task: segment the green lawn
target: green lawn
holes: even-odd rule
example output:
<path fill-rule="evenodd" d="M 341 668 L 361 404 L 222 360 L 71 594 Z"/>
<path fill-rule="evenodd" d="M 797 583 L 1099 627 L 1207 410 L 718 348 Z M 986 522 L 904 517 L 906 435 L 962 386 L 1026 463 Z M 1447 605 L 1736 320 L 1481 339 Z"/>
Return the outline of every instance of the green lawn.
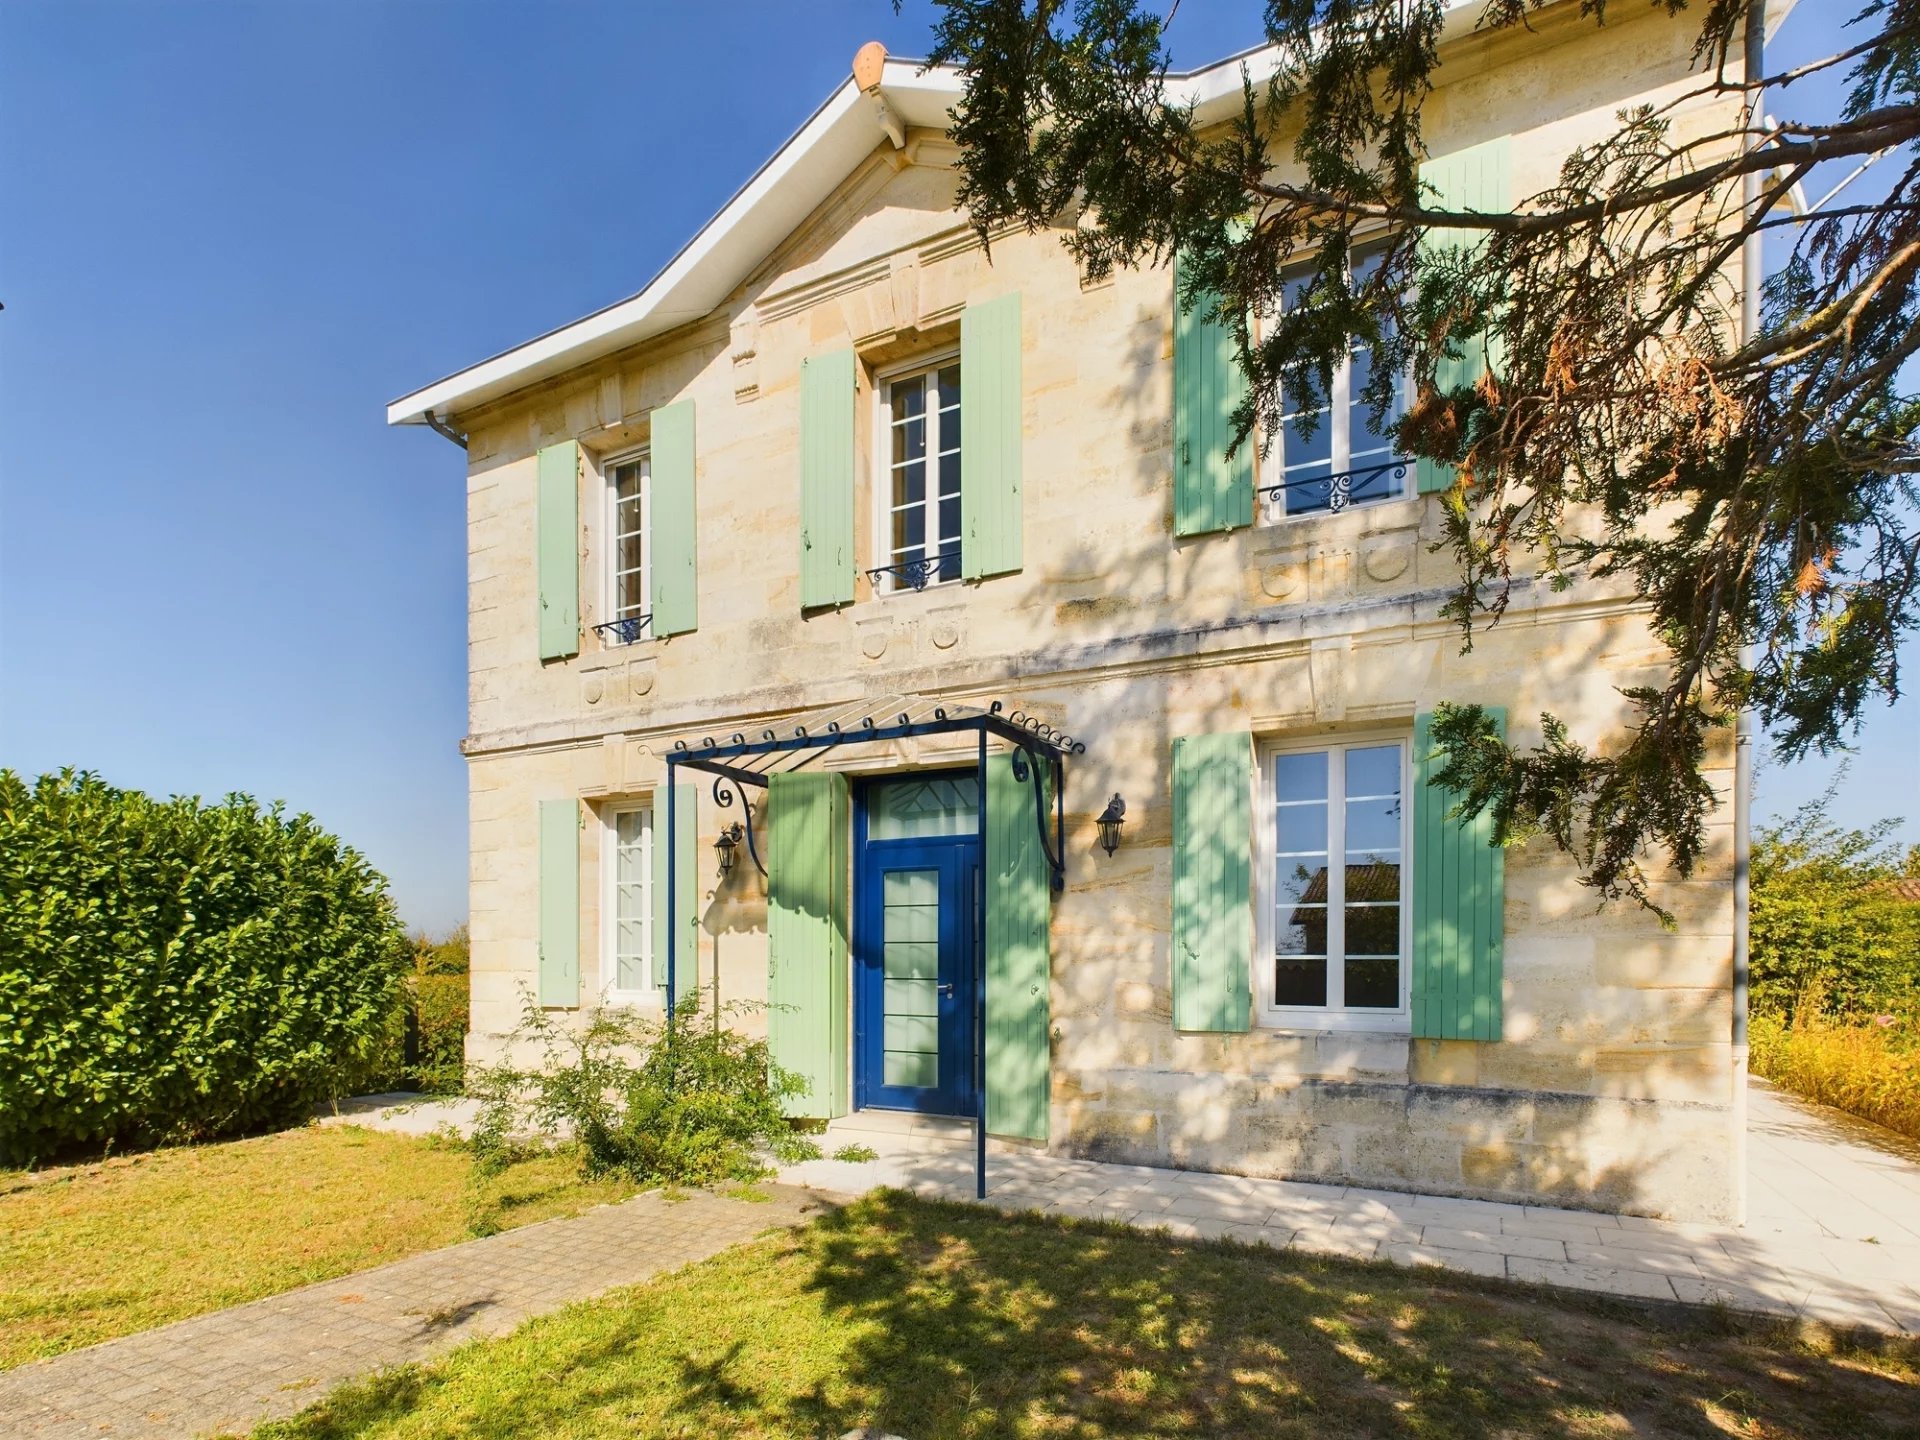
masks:
<path fill-rule="evenodd" d="M 633 1186 L 579 1183 L 570 1156 L 554 1155 L 514 1166 L 500 1178 L 470 1188 L 470 1159 L 458 1145 L 342 1127 L 310 1127 L 255 1139 L 165 1150 L 40 1172 L 0 1172 L 0 1370 L 37 1358 L 380 1264 L 481 1233 L 566 1214 L 631 1193 Z"/>
<path fill-rule="evenodd" d="M 1450 1275 L 1303 1257 L 877 1195 L 803 1230 L 770 1237 L 650 1285 L 547 1316 L 498 1341 L 474 1343 L 430 1367 L 401 1369 L 344 1390 L 259 1438 L 330 1440 L 346 1437 L 833 1436 L 867 1424 L 917 1440 L 997 1436 L 1883 1436 L 1920 1434 L 1920 1352 L 1911 1342 L 1841 1337 L 1719 1314 L 1591 1300 Z"/>

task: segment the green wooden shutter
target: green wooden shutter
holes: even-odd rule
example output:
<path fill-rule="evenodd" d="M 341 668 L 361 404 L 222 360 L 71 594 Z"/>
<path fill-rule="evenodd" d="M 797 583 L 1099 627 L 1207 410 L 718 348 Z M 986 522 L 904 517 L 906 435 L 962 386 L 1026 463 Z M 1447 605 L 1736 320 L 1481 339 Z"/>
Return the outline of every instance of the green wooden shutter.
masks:
<path fill-rule="evenodd" d="M 1251 1004 L 1252 904 L 1252 739 L 1247 731 L 1179 737 L 1173 744 L 1173 1024 L 1180 1031 L 1244 1032 L 1249 1029 Z"/>
<path fill-rule="evenodd" d="M 696 463 L 694 402 L 690 399 L 654 410 L 651 419 L 651 460 L 649 492 L 652 634 L 662 637 L 695 630 L 697 622 L 696 585 Z"/>
<path fill-rule="evenodd" d="M 539 805 L 538 852 L 538 964 L 540 1005 L 552 1007 L 574 1007 L 579 1005 L 579 803 L 572 798 L 542 800 Z"/>
<path fill-rule="evenodd" d="M 575 656 L 579 646 L 579 544 L 578 489 L 579 447 L 573 440 L 540 449 L 537 458 L 536 564 L 537 570 L 539 656 L 542 661 Z"/>
<path fill-rule="evenodd" d="M 1189 312 L 1179 308 L 1180 283 L 1185 269 L 1176 262 L 1174 380 L 1174 453 L 1175 535 L 1186 536 L 1227 531 L 1253 523 L 1253 459 L 1256 441 L 1251 435 L 1230 458 L 1227 453 L 1234 437 L 1233 413 L 1248 392 L 1230 327 L 1208 317 L 1214 296 L 1200 295 Z"/>
<path fill-rule="evenodd" d="M 1419 1037 L 1499 1041 L 1503 1032 L 1502 960 L 1504 927 L 1504 850 L 1491 844 L 1492 818 L 1486 813 L 1467 821 L 1447 818 L 1456 795 L 1429 783 L 1445 759 L 1432 751 L 1429 714 L 1416 719 L 1414 767 L 1412 1033 Z M 1505 710 L 1487 706 L 1501 733 L 1505 733 Z"/>
<path fill-rule="evenodd" d="M 1427 162 L 1421 168 L 1421 180 L 1432 189 L 1427 201 L 1442 208 L 1485 212 L 1506 211 L 1511 205 L 1509 175 L 1509 140 L 1504 136 Z M 1490 352 L 1477 338 L 1466 353 L 1456 357 L 1443 357 L 1436 366 L 1436 386 L 1450 392 L 1475 383 L 1491 363 L 1497 373 L 1501 358 L 1496 348 Z M 1423 458 L 1418 463 L 1418 491 L 1423 494 L 1446 490 L 1454 484 L 1455 466 Z M 1471 248 L 1478 242 L 1470 233 L 1430 229 L 1420 237 L 1419 248 L 1428 257 L 1447 248 Z"/>
<path fill-rule="evenodd" d="M 1050 1047 L 1049 942 L 1051 883 L 1036 824 L 1032 783 L 1015 779 L 1011 756 L 993 756 L 988 767 L 986 852 L 985 1041 L 987 1127 L 990 1133 L 1045 1141 L 1048 1135 Z"/>
<path fill-rule="evenodd" d="M 768 910 L 768 1040 L 773 1063 L 808 1080 L 810 1092 L 784 1101 L 789 1116 L 827 1119 L 847 1113 L 849 956 L 850 799 L 847 778 L 835 773 L 800 772 L 771 776 L 766 806 Z"/>
<path fill-rule="evenodd" d="M 674 957 L 675 1005 L 682 1004 L 698 983 L 698 926 L 700 910 L 697 875 L 698 841 L 695 810 L 697 786 L 687 783 L 676 784 L 673 844 L 668 845 L 667 795 L 664 787 L 656 791 L 652 802 L 651 907 L 653 937 L 653 984 L 664 991 L 668 978 L 667 889 L 670 852 L 675 872 L 677 947 Z"/>
<path fill-rule="evenodd" d="M 802 362 L 800 394 L 801 498 L 801 604 L 803 608 L 848 603 L 854 598 L 855 355 L 850 349 L 809 357 Z"/>
<path fill-rule="evenodd" d="M 970 580 L 1019 570 L 1022 565 L 1022 411 L 1021 304 L 1018 292 L 964 309 L 961 320 L 962 412 L 961 422 L 962 508 L 962 570 Z"/>

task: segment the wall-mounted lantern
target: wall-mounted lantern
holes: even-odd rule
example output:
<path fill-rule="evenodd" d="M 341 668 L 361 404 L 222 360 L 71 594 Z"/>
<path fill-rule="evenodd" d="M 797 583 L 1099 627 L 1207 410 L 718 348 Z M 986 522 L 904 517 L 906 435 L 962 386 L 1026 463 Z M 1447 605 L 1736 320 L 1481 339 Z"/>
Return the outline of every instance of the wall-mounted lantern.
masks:
<path fill-rule="evenodd" d="M 738 821 L 728 827 L 722 827 L 714 843 L 714 847 L 718 864 L 718 874 L 724 880 L 732 869 L 735 857 L 736 848 L 744 838 L 743 828 Z"/>
<path fill-rule="evenodd" d="M 1105 809 L 1096 820 L 1099 830 L 1099 843 L 1110 858 L 1119 844 L 1126 807 L 1122 797 L 1116 792 L 1109 801 Z"/>

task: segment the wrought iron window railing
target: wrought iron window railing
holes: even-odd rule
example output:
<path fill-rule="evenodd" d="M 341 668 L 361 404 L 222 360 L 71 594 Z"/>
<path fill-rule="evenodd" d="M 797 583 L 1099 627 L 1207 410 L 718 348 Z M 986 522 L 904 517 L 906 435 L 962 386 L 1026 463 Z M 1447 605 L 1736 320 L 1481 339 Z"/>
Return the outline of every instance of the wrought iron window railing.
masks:
<path fill-rule="evenodd" d="M 648 636 L 653 618 L 651 612 L 617 619 L 592 626 L 594 631 L 607 645 L 628 645 Z"/>
<path fill-rule="evenodd" d="M 1393 459 L 1380 464 L 1331 474 L 1300 477 L 1260 488 L 1259 495 L 1278 505 L 1288 515 L 1320 510 L 1337 513 L 1353 505 L 1401 497 L 1404 493 L 1410 462 L 1403 459 Z"/>
<path fill-rule="evenodd" d="M 876 589 L 880 589 L 884 578 L 890 578 L 888 589 L 909 588 L 918 591 L 937 581 L 960 578 L 960 558 L 957 553 L 943 551 L 938 553 L 868 570 L 866 574 Z"/>

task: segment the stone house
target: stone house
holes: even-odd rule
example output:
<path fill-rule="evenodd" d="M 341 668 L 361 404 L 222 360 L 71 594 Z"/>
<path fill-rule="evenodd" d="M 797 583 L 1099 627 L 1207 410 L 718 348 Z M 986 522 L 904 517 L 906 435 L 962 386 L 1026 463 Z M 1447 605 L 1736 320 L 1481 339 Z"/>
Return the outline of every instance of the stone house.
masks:
<path fill-rule="evenodd" d="M 1178 307 L 1168 269 L 1136 269 L 1087 285 L 1053 234 L 995 236 L 990 257 L 954 205 L 956 151 L 945 129 L 960 81 L 867 47 L 845 83 L 639 294 L 395 401 L 390 422 L 434 425 L 468 447 L 472 1059 L 498 1054 L 529 995 L 556 1009 L 773 1000 L 733 1023 L 767 1027 L 777 1059 L 811 1082 L 797 1113 L 827 1118 L 865 1107 L 968 1116 L 983 1102 L 993 1134 L 1079 1156 L 1703 1219 L 1737 1214 L 1744 1075 L 1733 1047 L 1731 807 L 1695 877 L 1660 885 L 1676 929 L 1625 906 L 1602 909 L 1551 847 L 1493 850 L 1428 786 L 1427 717 L 1441 699 L 1498 707 L 1523 742 L 1549 710 L 1601 743 L 1627 718 L 1620 689 L 1653 676 L 1664 655 L 1625 596 L 1527 586 L 1468 654 L 1437 610 L 1455 571 L 1434 546 L 1447 473 L 1398 461 L 1343 374 L 1317 433 L 1227 455 L 1234 366 L 1219 329 Z M 1429 179 L 1456 204 L 1501 205 L 1550 185 L 1568 149 L 1610 128 L 1619 108 L 1688 88 L 1694 30 L 1645 6 L 1596 26 L 1568 2 L 1496 37 L 1455 12 L 1428 114 Z M 1261 51 L 1179 78 L 1204 118 L 1224 118 L 1274 61 Z M 1723 99 L 1679 113 L 1681 127 L 1725 120 Z M 1715 784 L 1731 791 L 1731 748 L 1710 757 Z"/>

